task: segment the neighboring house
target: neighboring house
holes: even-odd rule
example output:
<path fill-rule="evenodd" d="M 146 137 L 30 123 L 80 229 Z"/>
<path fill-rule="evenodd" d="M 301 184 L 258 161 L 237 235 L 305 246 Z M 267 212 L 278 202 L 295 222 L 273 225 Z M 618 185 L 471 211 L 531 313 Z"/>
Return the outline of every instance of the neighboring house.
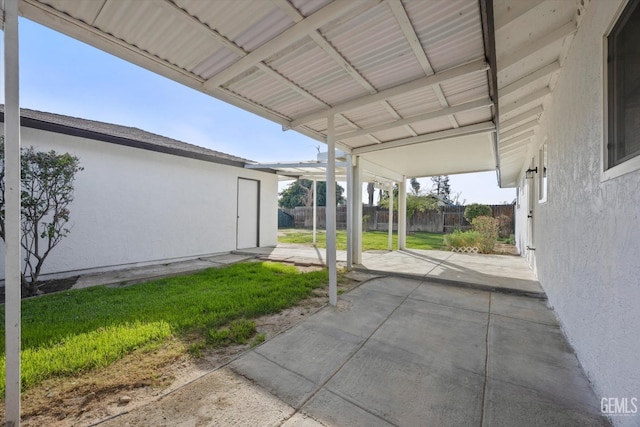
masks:
<path fill-rule="evenodd" d="M 83 170 L 76 175 L 75 198 L 71 206 L 70 234 L 51 253 L 44 265 L 44 274 L 70 275 L 102 269 L 111 269 L 181 260 L 228 252 L 240 248 L 277 245 L 277 175 L 243 168 L 247 160 L 133 128 L 24 109 L 22 113 L 22 147 L 32 146 L 41 151 L 68 152 L 79 157 Z M 0 256 L 0 274 L 4 274 L 4 244 Z"/>
<path fill-rule="evenodd" d="M 524 162 L 510 184 L 504 169 L 503 184 L 518 187 L 516 239 L 521 253 L 529 260 L 582 364 L 595 386 L 598 396 L 616 398 L 621 402 L 640 398 L 640 369 L 637 364 L 640 352 L 640 135 L 638 131 L 640 96 L 640 0 L 590 1 L 570 44 L 566 39 L 562 47 L 566 52 L 559 74 L 539 84 L 546 95 L 526 107 L 535 112 L 535 136 L 524 145 Z M 638 425 L 638 415 L 613 417 L 616 425 Z M 501 142 L 503 147 L 517 144 L 515 137 Z M 527 27 L 517 29 L 526 34 Z"/>

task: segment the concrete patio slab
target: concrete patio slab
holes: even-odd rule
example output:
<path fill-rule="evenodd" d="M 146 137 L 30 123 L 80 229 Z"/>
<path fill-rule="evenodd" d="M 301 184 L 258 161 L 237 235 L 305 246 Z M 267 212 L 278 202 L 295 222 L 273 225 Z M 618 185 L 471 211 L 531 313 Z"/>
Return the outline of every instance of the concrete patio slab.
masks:
<path fill-rule="evenodd" d="M 412 299 L 453 307 L 484 312 L 488 312 L 489 306 L 490 293 L 475 289 L 463 288 L 429 282 L 430 286 L 420 286 L 411 296 Z"/>
<path fill-rule="evenodd" d="M 598 413 L 598 403 L 580 366 L 558 327 L 552 312 L 544 301 L 527 297 L 460 288 L 394 277 L 373 279 L 341 297 L 342 308 L 325 308 L 285 334 L 291 336 L 274 342 L 268 349 L 269 358 L 280 357 L 276 370 L 254 376 L 251 362 L 256 356 L 243 356 L 230 367 L 260 385 L 264 383 L 277 396 L 298 395 L 296 400 L 286 400 L 300 412 L 325 425 L 396 425 L 401 426 L 424 425 L 545 425 L 549 422 L 565 425 L 608 425 L 608 420 Z M 334 343 L 325 343 L 330 328 L 336 328 L 335 338 L 350 328 L 344 351 L 336 352 Z M 297 374 L 291 386 L 297 393 L 286 392 L 288 382 L 272 378 L 282 372 L 284 365 L 289 375 Z M 315 390 L 301 390 L 298 377 L 312 380 Z M 515 413 L 505 402 L 524 408 Z M 323 338 L 319 340 L 312 334 L 322 330 Z M 318 367 L 312 365 L 318 356 L 322 359 Z M 260 347 L 251 353 L 265 353 Z M 331 374 L 330 359 L 336 367 Z M 364 321 L 354 322 L 360 315 Z M 277 357 L 279 351 L 287 354 Z"/>
<path fill-rule="evenodd" d="M 275 338 L 243 354 L 224 369 L 207 375 L 197 382 L 219 381 L 219 372 L 226 372 L 257 389 L 244 392 L 252 398 L 248 417 L 233 419 L 234 425 L 327 426 L 514 426 L 607 426 L 610 422 L 599 413 L 599 404 L 574 354 L 564 338 L 551 310 L 543 301 L 526 297 L 442 285 L 394 277 L 372 279 L 340 297 L 338 307 L 326 307 Z M 176 412 L 154 425 L 194 425 L 194 413 L 200 414 L 198 426 L 219 426 L 222 415 L 211 414 L 220 391 L 190 384 L 179 390 L 181 399 L 196 399 L 209 407 L 182 415 Z M 153 411 L 166 411 L 163 406 L 173 402 L 169 396 L 160 401 L 112 420 L 107 425 L 143 425 Z M 251 414 L 258 413 L 259 400 L 264 398 L 265 418 L 256 423 Z M 176 400 L 179 410 L 189 410 L 181 401 Z M 235 408 L 243 405 L 231 402 L 230 407 Z M 210 395 L 201 396 L 203 389 Z"/>
<path fill-rule="evenodd" d="M 400 251 L 363 253 L 362 264 L 355 267 L 360 271 L 410 278 L 427 279 L 445 284 L 542 298 L 546 298 L 542 288 L 524 259 L 516 256 L 500 255 L 464 254 L 443 251 L 410 249 Z"/>
<path fill-rule="evenodd" d="M 394 425 L 389 423 L 379 416 L 354 403 L 332 392 L 326 388 L 323 388 L 302 408 L 301 412 L 308 415 L 316 418 L 322 420 L 323 426 L 375 427 L 393 427 Z"/>
<path fill-rule="evenodd" d="M 371 339 L 382 343 L 392 348 L 415 355 L 413 362 L 428 366 L 440 366 L 453 367 L 483 375 L 485 370 L 485 355 L 480 352 L 467 350 L 484 347 L 486 341 L 488 313 L 484 313 L 439 305 L 432 304 L 410 299 L 401 305 L 377 331 Z"/>
<path fill-rule="evenodd" d="M 341 370 L 326 386 L 327 390 L 341 396 L 392 424 L 400 426 L 459 426 L 476 425 L 482 410 L 482 393 L 484 380 L 482 376 L 455 369 L 422 364 L 420 356 L 405 352 L 377 341 L 369 341 Z M 319 415 L 307 409 L 306 413 L 323 422 Z M 346 425 L 341 419 L 334 425 Z"/>
<path fill-rule="evenodd" d="M 457 282 L 470 285 L 481 284 L 493 289 L 488 290 L 510 290 L 514 293 L 533 294 L 544 293 L 533 273 L 528 267 L 524 259 L 516 256 L 469 254 L 455 253 L 427 274 L 429 279 L 435 280 Z"/>

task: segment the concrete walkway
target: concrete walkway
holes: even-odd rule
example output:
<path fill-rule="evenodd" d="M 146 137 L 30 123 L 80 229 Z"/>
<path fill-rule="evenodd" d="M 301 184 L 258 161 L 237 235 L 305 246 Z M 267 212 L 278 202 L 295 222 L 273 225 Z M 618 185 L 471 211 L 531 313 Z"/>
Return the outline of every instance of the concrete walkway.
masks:
<path fill-rule="evenodd" d="M 500 255 L 460 254 L 446 251 L 409 249 L 401 251 L 392 251 L 380 250 L 363 252 L 362 265 L 356 265 L 354 269 L 380 275 L 390 275 L 420 280 L 425 279 L 435 282 L 479 289 L 531 296 L 539 298 L 547 298 L 535 276 L 524 259 L 517 256 Z M 262 259 L 302 264 L 325 265 L 325 250 L 304 245 L 292 244 L 280 244 L 274 248 L 260 248 L 238 251 L 233 253 L 255 256 Z M 346 264 L 346 251 L 337 251 L 338 264 Z"/>
<path fill-rule="evenodd" d="M 88 274 L 80 276 L 72 289 L 79 289 L 101 285 L 111 285 L 116 284 L 121 285 L 137 283 L 186 274 L 192 273 L 210 268 L 217 268 L 244 261 L 255 258 L 250 255 L 228 254 L 222 254 L 183 261 L 146 266 L 132 267 L 124 269 Z"/>
<path fill-rule="evenodd" d="M 371 279 L 340 298 L 338 308 L 326 307 L 291 329 L 241 356 L 225 368 L 214 372 L 155 403 L 111 420 L 104 425 L 186 425 L 219 426 L 223 425 L 328 426 L 601 426 L 610 424 L 600 414 L 599 404 L 572 350 L 564 339 L 553 313 L 543 300 L 523 296 L 443 285 L 428 281 L 394 277 Z"/>

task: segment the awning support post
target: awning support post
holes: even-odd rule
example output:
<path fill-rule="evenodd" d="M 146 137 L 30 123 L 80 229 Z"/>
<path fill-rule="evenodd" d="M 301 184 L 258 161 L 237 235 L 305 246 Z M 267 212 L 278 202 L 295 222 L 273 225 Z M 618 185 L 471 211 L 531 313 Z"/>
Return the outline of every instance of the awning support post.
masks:
<path fill-rule="evenodd" d="M 398 250 L 402 250 L 406 249 L 406 184 L 406 176 L 403 175 L 400 184 L 399 182 L 398 219 Z"/>
<path fill-rule="evenodd" d="M 346 154 L 346 161 L 347 163 L 346 172 L 347 200 L 346 211 L 346 229 L 347 251 L 347 270 L 351 271 L 353 264 L 353 192 L 353 181 L 352 158 L 350 154 Z"/>
<path fill-rule="evenodd" d="M 329 275 L 329 303 L 333 306 L 337 306 L 337 286 L 336 243 L 336 190 L 335 167 L 335 137 L 334 114 L 329 114 L 327 118 L 328 129 L 327 133 L 328 161 L 326 172 L 326 259 Z"/>
<path fill-rule="evenodd" d="M 392 240 L 393 230 L 393 209 L 394 201 L 393 188 L 393 184 L 389 184 L 388 190 L 389 192 L 389 197 L 388 230 L 388 250 L 391 251 L 393 250 L 393 244 Z"/>
<path fill-rule="evenodd" d="M 353 182 L 353 193 L 354 191 L 353 203 L 353 264 L 362 264 L 362 218 L 363 214 L 362 209 L 362 169 L 359 155 L 352 158 L 353 170 L 352 178 Z"/>
<path fill-rule="evenodd" d="M 4 0 L 4 63 L 5 109 L 4 115 L 5 129 L 5 139 L 4 143 L 5 159 L 5 239 L 6 246 L 5 265 L 5 324 L 6 342 L 5 346 L 6 362 L 5 417 L 7 426 L 16 427 L 20 425 L 21 372 L 20 359 L 21 315 L 21 254 L 20 243 L 21 239 L 20 218 L 21 207 L 20 190 L 21 175 L 20 168 L 20 120 L 19 97 L 19 49 L 18 26 L 18 0 Z"/>
<path fill-rule="evenodd" d="M 313 199 L 312 206 L 313 206 L 312 210 L 313 220 L 312 218 L 313 230 L 313 245 L 315 246 L 317 242 L 317 237 L 316 239 L 317 233 L 317 182 L 314 178 L 313 182 L 312 191 L 312 201 Z"/>

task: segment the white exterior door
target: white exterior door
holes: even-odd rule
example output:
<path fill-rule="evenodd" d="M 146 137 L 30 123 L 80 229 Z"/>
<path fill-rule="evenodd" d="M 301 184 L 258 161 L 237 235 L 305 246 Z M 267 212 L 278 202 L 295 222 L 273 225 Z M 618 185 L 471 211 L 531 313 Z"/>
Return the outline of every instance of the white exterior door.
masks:
<path fill-rule="evenodd" d="M 238 179 L 237 212 L 237 249 L 241 249 L 254 248 L 259 246 L 259 207 L 260 185 L 259 181 L 240 178 Z"/>

